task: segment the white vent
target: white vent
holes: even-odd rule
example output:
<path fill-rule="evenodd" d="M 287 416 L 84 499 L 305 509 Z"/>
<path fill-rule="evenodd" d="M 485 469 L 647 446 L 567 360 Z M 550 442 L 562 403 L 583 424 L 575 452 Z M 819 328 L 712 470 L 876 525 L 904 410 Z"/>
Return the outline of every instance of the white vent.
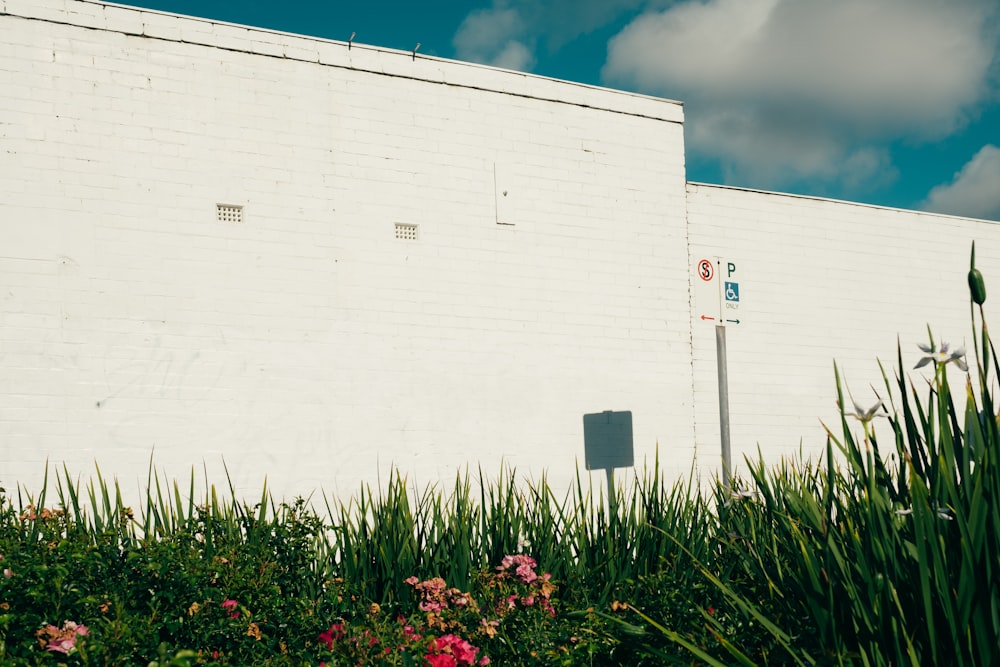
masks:
<path fill-rule="evenodd" d="M 232 224 L 241 224 L 243 221 L 243 207 L 236 205 L 217 204 L 217 221 Z"/>
<path fill-rule="evenodd" d="M 397 223 L 395 225 L 395 238 L 402 240 L 413 241 L 417 240 L 417 225 Z"/>

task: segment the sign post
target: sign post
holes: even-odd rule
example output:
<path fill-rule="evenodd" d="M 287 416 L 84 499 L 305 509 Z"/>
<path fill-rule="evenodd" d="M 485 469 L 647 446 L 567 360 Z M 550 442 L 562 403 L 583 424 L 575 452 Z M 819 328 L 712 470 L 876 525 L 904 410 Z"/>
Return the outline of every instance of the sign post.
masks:
<path fill-rule="evenodd" d="M 731 466 L 731 448 L 729 410 L 726 335 L 726 327 L 722 324 L 715 325 L 716 341 L 719 406 L 722 467 L 723 484 L 727 490 L 730 486 Z"/>
<path fill-rule="evenodd" d="M 727 489 L 731 484 L 731 437 L 729 411 L 726 324 L 739 324 L 740 291 L 736 263 L 717 257 L 713 260 L 705 258 L 699 259 L 695 265 L 695 288 L 704 295 L 699 300 L 696 292 L 697 317 L 704 321 L 715 322 L 717 369 L 722 469 L 723 483 Z M 707 295 L 714 287 L 714 297 Z"/>
<path fill-rule="evenodd" d="M 634 467 L 634 452 L 632 418 L 631 411 L 616 412 L 607 411 L 600 413 L 584 415 L 585 464 L 588 471 L 601 468 L 605 469 L 607 477 L 610 521 L 617 521 L 617 490 L 614 484 L 613 469 L 617 467 Z"/>

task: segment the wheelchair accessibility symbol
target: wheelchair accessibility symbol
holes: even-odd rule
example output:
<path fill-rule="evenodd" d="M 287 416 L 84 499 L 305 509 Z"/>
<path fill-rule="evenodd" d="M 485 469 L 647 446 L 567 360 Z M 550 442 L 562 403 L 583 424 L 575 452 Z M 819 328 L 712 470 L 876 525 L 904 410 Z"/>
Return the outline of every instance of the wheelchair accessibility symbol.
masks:
<path fill-rule="evenodd" d="M 739 302 L 739 285 L 735 282 L 725 282 L 725 300 L 728 302 Z"/>

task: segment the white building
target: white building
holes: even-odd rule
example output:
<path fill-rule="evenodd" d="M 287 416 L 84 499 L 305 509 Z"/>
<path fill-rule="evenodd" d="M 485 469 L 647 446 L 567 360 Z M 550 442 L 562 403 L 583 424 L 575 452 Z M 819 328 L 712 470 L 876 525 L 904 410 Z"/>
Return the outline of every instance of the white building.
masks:
<path fill-rule="evenodd" d="M 47 460 L 89 477 L 96 461 L 104 475 L 144 483 L 149 462 L 181 479 L 205 464 L 211 481 L 223 484 L 223 459 L 240 494 L 259 493 L 264 476 L 279 497 L 322 489 L 343 496 L 397 468 L 419 483 L 452 478 L 459 469 L 496 474 L 502 462 L 562 488 L 584 464 L 584 414 L 631 411 L 636 464 L 658 453 L 667 473 L 716 472 L 720 458 L 714 324 L 719 280 L 737 282 L 741 300 L 727 329 L 733 460 L 760 447 L 767 457 L 819 449 L 825 441 L 820 419 L 837 423 L 832 363 L 837 359 L 858 402 L 875 402 L 869 383 L 881 383 L 876 356 L 892 366 L 898 334 L 910 366 L 928 325 L 942 338 L 960 341 L 970 334 L 965 276 L 971 240 L 988 281 L 1000 255 L 1000 228 L 996 223 L 685 182 L 682 106 L 675 102 L 380 48 L 291 35 L 85 0 L 0 0 L 0 485 L 38 487 Z M 695 275 L 700 259 L 721 260 L 709 285 Z"/>

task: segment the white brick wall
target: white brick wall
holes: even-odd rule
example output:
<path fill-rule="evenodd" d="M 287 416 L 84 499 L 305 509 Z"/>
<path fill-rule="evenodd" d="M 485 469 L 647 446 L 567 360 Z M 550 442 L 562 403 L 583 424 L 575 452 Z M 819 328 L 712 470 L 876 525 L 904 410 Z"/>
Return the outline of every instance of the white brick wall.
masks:
<path fill-rule="evenodd" d="M 895 372 L 898 336 L 905 371 L 919 388 L 926 373 L 911 369 L 921 355 L 915 344 L 927 342 L 928 325 L 937 339 L 972 346 L 966 277 L 972 240 L 976 241 L 977 263 L 994 289 L 1000 284 L 1000 225 L 995 223 L 802 197 L 695 184 L 688 185 L 688 212 L 692 263 L 702 256 L 722 256 L 736 264 L 740 295 L 739 324 L 727 327 L 727 339 L 733 461 L 742 462 L 744 453 L 756 457 L 757 445 L 770 461 L 802 450 L 808 455 L 818 455 L 826 439 L 820 420 L 839 433 L 834 364 L 859 404 L 869 406 L 886 393 L 878 364 L 880 358 L 889 374 Z M 718 463 L 720 449 L 714 329 L 710 323 L 697 322 L 693 336 L 698 461 Z M 952 378 L 961 387 L 961 376 Z"/>
<path fill-rule="evenodd" d="M 0 461 L 0 484 L 38 486 L 46 459 L 88 476 L 96 461 L 106 475 L 143 481 L 149 457 L 173 476 L 206 462 L 211 480 L 220 482 L 223 457 L 240 492 L 257 493 L 265 474 L 276 493 L 349 492 L 395 465 L 424 482 L 449 477 L 466 464 L 495 473 L 501 460 L 564 487 L 583 456 L 582 415 L 608 409 L 634 411 L 636 460 L 653 454 L 656 443 L 674 470 L 686 471 L 694 452 L 682 115 L 675 103 L 458 63 L 77 0 L 3 0 L 0 28 Z M 244 223 L 232 226 L 216 221 L 216 203 L 244 205 Z M 395 240 L 395 223 L 419 225 L 418 241 Z"/>
<path fill-rule="evenodd" d="M 741 323 L 727 329 L 734 461 L 760 447 L 768 458 L 823 447 L 821 420 L 836 426 L 834 359 L 859 403 L 870 404 L 881 381 L 876 358 L 893 365 L 898 335 L 909 368 L 929 323 L 937 337 L 962 343 L 969 335 L 965 273 L 972 239 L 988 281 L 1000 257 L 1000 227 L 993 223 L 685 182 L 681 107 L 676 103 L 462 63 L 79 0 L 0 0 L 0 485 L 38 487 L 46 459 L 87 477 L 95 464 L 127 486 L 144 483 L 149 458 L 173 477 L 205 464 L 210 480 L 221 484 L 224 459 L 239 493 L 258 494 L 264 475 L 280 497 L 318 490 L 346 495 L 397 466 L 420 483 L 450 478 L 465 465 L 494 474 L 502 461 L 564 489 L 583 459 L 583 414 L 607 410 L 632 410 L 637 463 L 659 451 L 668 473 L 685 474 L 694 460 L 705 476 L 718 471 L 719 446 L 714 329 L 699 318 L 696 259 L 719 256 L 738 265 Z M 217 222 L 216 203 L 244 206 L 241 225 Z M 417 241 L 395 239 L 395 224 L 418 225 Z"/>

